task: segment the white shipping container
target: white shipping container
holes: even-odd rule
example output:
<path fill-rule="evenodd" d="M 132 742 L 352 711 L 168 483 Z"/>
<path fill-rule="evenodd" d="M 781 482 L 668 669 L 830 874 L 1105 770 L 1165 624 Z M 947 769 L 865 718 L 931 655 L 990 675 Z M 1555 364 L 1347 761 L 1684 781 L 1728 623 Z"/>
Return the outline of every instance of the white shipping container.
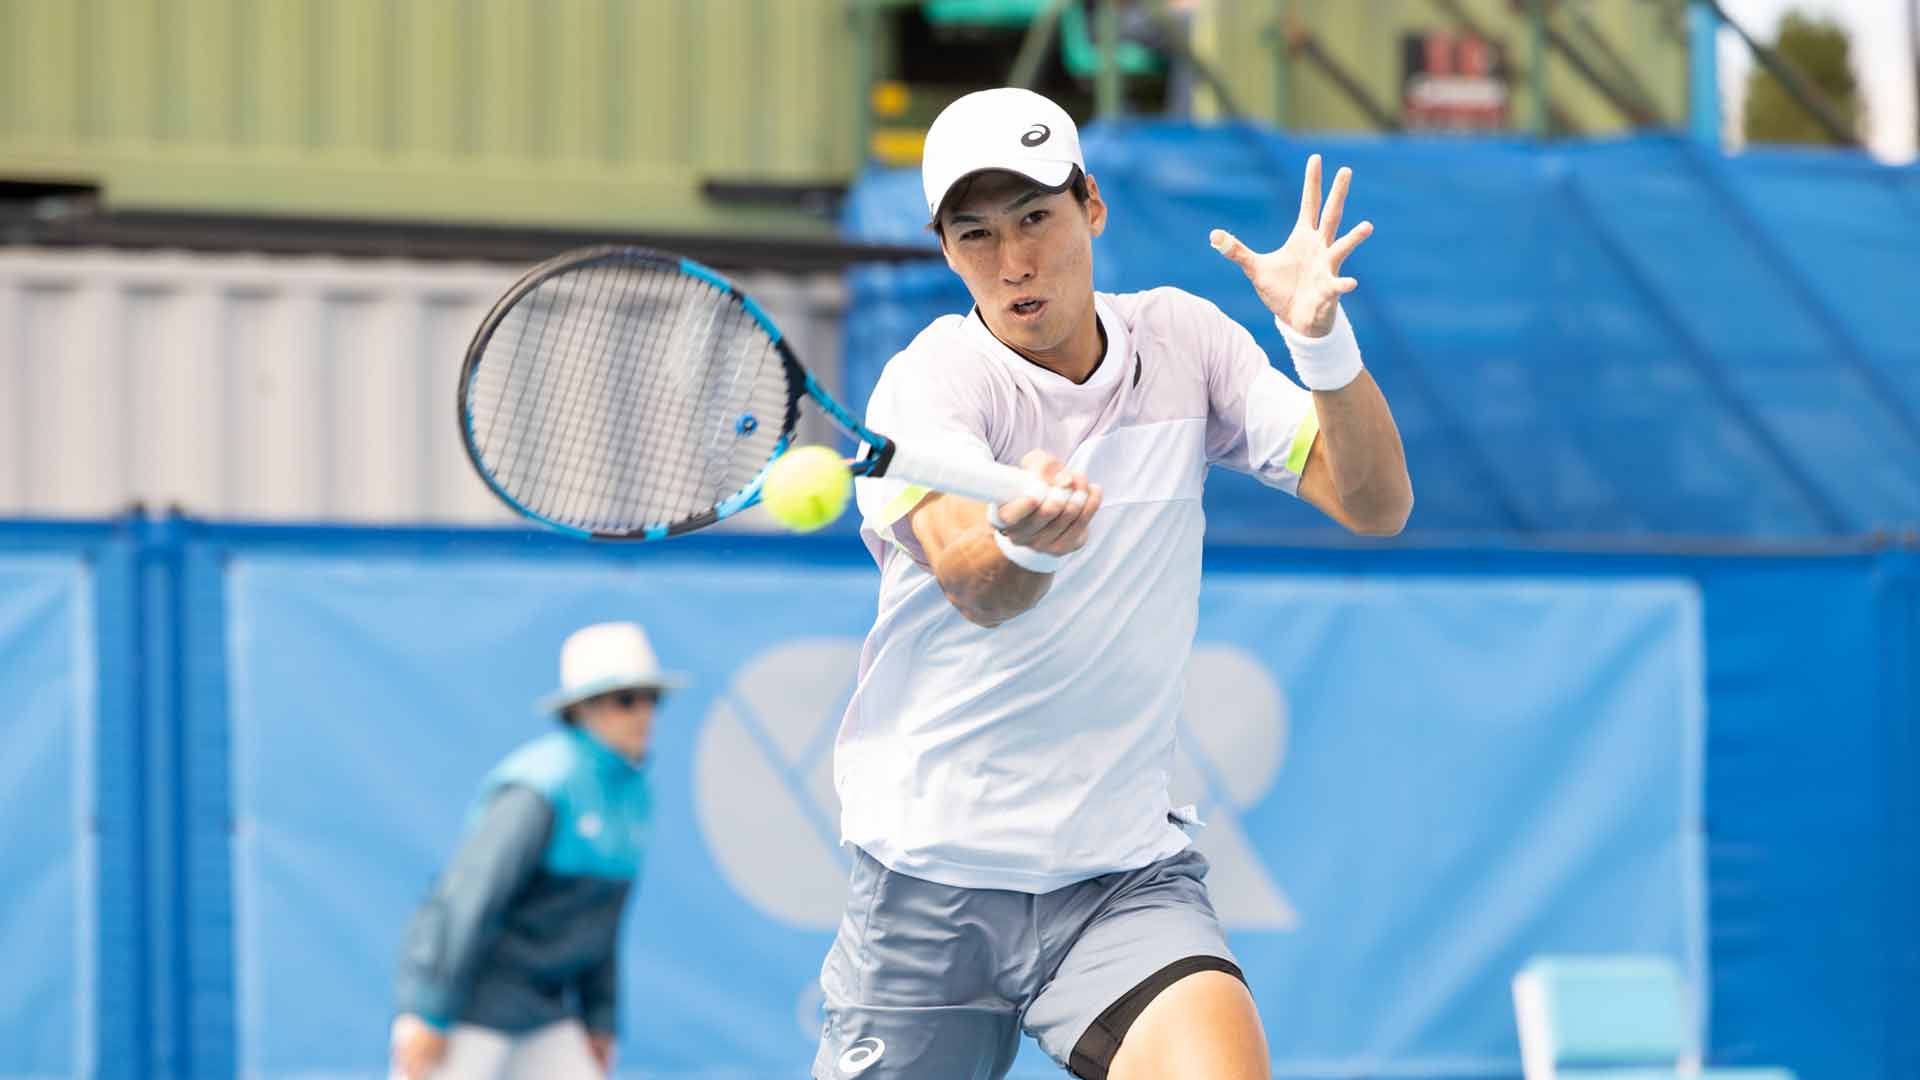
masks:
<path fill-rule="evenodd" d="M 136 502 L 218 519 L 392 523 L 499 523 L 517 520 L 488 494 L 466 460 L 456 423 L 455 384 L 466 344 L 484 313 L 524 266 L 393 260 L 0 248 L 0 517 L 97 517 L 120 512 Z M 845 293 L 840 274 L 729 274 L 765 307 L 812 371 L 837 393 Z M 827 440 L 832 429 L 811 410 L 801 437 Z"/>

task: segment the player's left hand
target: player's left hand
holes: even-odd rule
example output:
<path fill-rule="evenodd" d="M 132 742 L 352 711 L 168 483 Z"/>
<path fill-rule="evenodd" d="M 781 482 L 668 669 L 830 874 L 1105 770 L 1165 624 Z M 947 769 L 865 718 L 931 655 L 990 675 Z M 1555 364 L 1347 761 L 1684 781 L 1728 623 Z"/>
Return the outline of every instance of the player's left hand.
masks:
<path fill-rule="evenodd" d="M 1288 239 L 1279 249 L 1260 255 L 1225 230 L 1214 229 L 1209 238 L 1215 249 L 1243 270 L 1268 308 L 1295 332 L 1307 337 L 1322 337 L 1331 331 L 1340 297 L 1357 287 L 1357 280 L 1339 274 L 1343 261 L 1374 231 L 1371 222 L 1363 221 L 1343 236 L 1338 235 L 1345 199 L 1352 178 L 1351 168 L 1340 167 L 1322 210 L 1322 160 L 1316 153 L 1307 162 L 1299 217 Z"/>
<path fill-rule="evenodd" d="M 615 1037 L 610 1034 L 589 1032 L 588 1037 L 590 1051 L 604 1076 L 612 1074 L 615 1055 Z"/>

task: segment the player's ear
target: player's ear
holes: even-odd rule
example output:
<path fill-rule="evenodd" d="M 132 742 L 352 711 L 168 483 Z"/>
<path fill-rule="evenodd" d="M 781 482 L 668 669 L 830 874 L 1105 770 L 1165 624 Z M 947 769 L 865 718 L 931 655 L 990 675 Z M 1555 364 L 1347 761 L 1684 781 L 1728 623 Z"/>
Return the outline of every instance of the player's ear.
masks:
<path fill-rule="evenodd" d="M 1084 177 L 1087 190 L 1087 199 L 1084 209 L 1087 214 L 1090 235 L 1097 237 L 1103 233 L 1107 217 L 1107 208 L 1101 196 L 1095 179 L 1089 174 Z"/>
<path fill-rule="evenodd" d="M 949 244 L 946 230 L 943 228 L 936 231 L 944 258 L 950 269 L 958 275 L 961 271 Z"/>

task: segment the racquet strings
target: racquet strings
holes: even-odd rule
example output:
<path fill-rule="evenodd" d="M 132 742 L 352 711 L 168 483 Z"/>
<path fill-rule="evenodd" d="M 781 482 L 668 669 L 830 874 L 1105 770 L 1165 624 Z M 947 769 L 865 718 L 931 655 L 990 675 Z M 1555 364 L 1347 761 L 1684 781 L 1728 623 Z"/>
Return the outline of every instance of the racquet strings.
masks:
<path fill-rule="evenodd" d="M 476 362 L 468 389 L 471 431 L 480 462 L 512 499 L 541 517 L 586 531 L 620 533 L 702 519 L 751 483 L 772 456 L 787 424 L 791 398 L 785 366 L 770 336 L 730 293 L 674 268 L 604 260 L 564 271 L 524 293 L 500 321 Z"/>

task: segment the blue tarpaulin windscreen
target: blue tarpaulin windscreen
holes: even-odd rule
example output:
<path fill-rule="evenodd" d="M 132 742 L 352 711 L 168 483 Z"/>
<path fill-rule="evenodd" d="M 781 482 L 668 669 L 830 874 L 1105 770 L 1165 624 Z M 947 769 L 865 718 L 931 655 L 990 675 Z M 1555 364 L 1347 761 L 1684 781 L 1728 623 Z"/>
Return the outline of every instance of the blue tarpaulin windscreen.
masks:
<path fill-rule="evenodd" d="M 868 570 L 663 561 L 621 570 L 434 557 L 425 559 L 236 559 L 230 589 L 239 1072 L 250 1077 L 313 1080 L 379 1075 L 401 929 L 453 845 L 478 780 L 501 754 L 552 726 L 528 704 L 554 685 L 558 642 L 585 621 L 638 617 L 691 686 L 669 698 L 655 731 L 652 776 L 659 827 L 624 940 L 622 993 L 629 1076 L 723 1080 L 799 1075 L 819 1035 L 819 966 L 844 910 L 848 851 L 840 846 L 831 752 L 873 609 Z M 1174 802 L 1198 804 L 1210 894 L 1259 995 L 1280 1076 L 1515 1076 L 1520 1068 L 1505 980 L 1535 951 L 1626 950 L 1670 955 L 1698 986 L 1707 981 L 1699 798 L 1705 698 L 1699 594 L 1679 579 L 1385 577 L 1222 573 L 1207 581 L 1174 768 Z M 1061 1073 L 1028 1046 L 1014 1075 L 1035 1080 Z M 1372 678 L 1380 656 L 1395 657 L 1396 679 Z"/>
<path fill-rule="evenodd" d="M 0 904 L 0 950 L 9 970 L 0 990 L 0 1079 L 94 1075 L 95 849 L 93 835 L 93 656 L 89 577 L 78 561 L 63 557 L 11 557 L 0 559 L 0 700 L 6 701 L 6 753 L 0 756 L 0 823 L 7 839 L 0 847 L 0 882 L 5 882 L 6 900 Z"/>
<path fill-rule="evenodd" d="M 1672 137 L 1549 146 L 1482 140 L 1289 138 L 1249 127 L 1127 123 L 1089 128 L 1083 145 L 1112 216 L 1095 245 L 1095 287 L 1122 293 L 1171 283 L 1211 299 L 1250 330 L 1284 368 L 1284 345 L 1242 274 L 1208 247 L 1208 230 L 1225 226 L 1259 249 L 1278 246 L 1293 224 L 1306 155 L 1317 150 L 1356 171 L 1346 222 L 1373 221 L 1378 231 L 1347 266 L 1362 286 L 1346 300 L 1369 365 L 1387 394 L 1406 443 L 1418 499 L 1410 530 L 1792 538 L 1847 535 L 1920 522 L 1920 237 L 1920 170 L 1886 168 L 1835 155 L 1775 152 L 1721 162 Z M 933 317 L 971 307 L 964 285 L 940 262 L 855 270 L 847 332 L 847 396 L 863 402 L 885 361 Z M 1335 528 L 1309 508 L 1216 469 L 1206 492 L 1211 537 L 1251 541 L 1296 528 Z M 849 196 L 844 226 L 854 238 L 931 243 L 917 170 L 869 171 Z"/>

